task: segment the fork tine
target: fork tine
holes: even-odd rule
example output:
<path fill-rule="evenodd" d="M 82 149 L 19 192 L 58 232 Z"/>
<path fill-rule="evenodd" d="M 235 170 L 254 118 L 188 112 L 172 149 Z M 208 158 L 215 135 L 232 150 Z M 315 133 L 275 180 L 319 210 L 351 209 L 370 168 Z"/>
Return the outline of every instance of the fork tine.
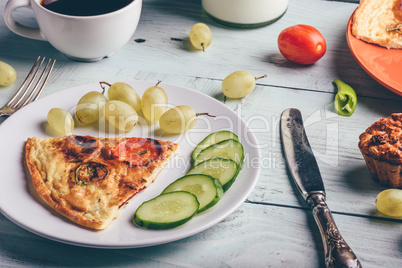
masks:
<path fill-rule="evenodd" d="M 37 100 L 40 96 L 47 82 L 55 64 L 56 60 L 49 59 L 46 65 L 37 80 L 37 77 L 44 62 L 45 58 L 44 56 L 41 60 L 41 55 L 36 60 L 27 76 L 22 84 L 15 94 L 6 105 L 0 108 L 0 116 L 8 116 L 10 115 L 30 102 Z M 36 79 L 36 83 L 32 90 L 32 86 Z"/>
<path fill-rule="evenodd" d="M 33 72 L 40 59 L 40 56 L 39 56 L 26 77 L 24 81 L 21 85 L 20 87 L 14 96 L 9 100 L 5 106 L 7 107 L 11 107 L 13 104 L 13 103 L 17 98 L 20 94 L 21 93 Z"/>
<path fill-rule="evenodd" d="M 29 102 L 37 100 L 40 96 L 49 78 L 49 76 L 53 69 L 54 65 L 56 61 L 55 58 L 52 62 L 52 59 L 49 59 L 38 80 L 34 88 L 31 92 L 30 94 L 22 104 L 21 107 L 22 107 L 29 103 Z M 44 80 L 40 88 L 39 89 L 39 86 L 43 79 L 45 79 Z M 50 64 L 50 68 L 49 66 Z M 46 77 L 45 75 L 46 73 Z"/>
<path fill-rule="evenodd" d="M 31 87 L 35 80 L 42 66 L 45 59 L 45 56 L 41 61 L 39 65 L 33 75 L 32 78 L 26 87 L 25 90 L 22 95 L 18 98 L 17 102 L 10 105 L 11 108 L 18 109 L 22 107 L 24 105 L 20 106 L 20 104 L 24 99 L 31 88 Z"/>

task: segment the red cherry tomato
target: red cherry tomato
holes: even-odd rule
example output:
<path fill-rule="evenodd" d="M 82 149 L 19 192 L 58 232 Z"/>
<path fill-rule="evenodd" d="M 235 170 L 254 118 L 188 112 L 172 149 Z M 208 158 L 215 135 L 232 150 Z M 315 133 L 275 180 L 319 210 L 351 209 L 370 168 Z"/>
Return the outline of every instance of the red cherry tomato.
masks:
<path fill-rule="evenodd" d="M 280 51 L 283 56 L 289 60 L 300 64 L 307 65 L 312 64 L 319 60 L 326 52 L 326 43 L 324 38 L 320 32 L 312 26 L 306 25 L 295 25 L 285 29 L 279 34 L 278 39 L 278 46 Z"/>
<path fill-rule="evenodd" d="M 121 161 L 127 162 L 132 166 L 145 166 L 151 162 L 158 158 L 161 153 L 161 148 L 160 144 L 156 140 L 150 139 L 144 139 L 132 137 L 126 139 L 122 141 L 115 147 L 113 151 L 113 155 Z"/>

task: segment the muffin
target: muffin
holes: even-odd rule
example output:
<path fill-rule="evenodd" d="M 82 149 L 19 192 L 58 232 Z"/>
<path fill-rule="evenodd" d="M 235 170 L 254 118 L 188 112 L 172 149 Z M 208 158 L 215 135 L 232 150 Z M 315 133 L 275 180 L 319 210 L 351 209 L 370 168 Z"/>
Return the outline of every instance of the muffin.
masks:
<path fill-rule="evenodd" d="M 392 188 L 397 188 L 402 189 L 402 113 L 396 113 L 386 118 L 382 118 L 378 120 L 359 136 L 359 148 L 366 162 L 367 166 L 374 178 L 378 179 L 381 185 Z"/>

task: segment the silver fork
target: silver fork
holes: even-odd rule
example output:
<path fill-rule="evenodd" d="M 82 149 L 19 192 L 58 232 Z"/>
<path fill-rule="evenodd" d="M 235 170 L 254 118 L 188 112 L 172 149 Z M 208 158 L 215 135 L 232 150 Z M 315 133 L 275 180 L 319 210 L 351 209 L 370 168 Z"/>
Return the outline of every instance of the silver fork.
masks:
<path fill-rule="evenodd" d="M 56 60 L 49 59 L 38 79 L 36 79 L 40 71 L 45 60 L 44 56 L 41 61 L 41 56 L 39 56 L 35 62 L 27 76 L 22 84 L 14 96 L 9 100 L 7 104 L 0 109 L 0 116 L 8 116 L 12 114 L 29 103 L 38 99 L 40 96 L 47 82 L 55 64 Z M 36 84 L 33 86 L 34 82 Z"/>

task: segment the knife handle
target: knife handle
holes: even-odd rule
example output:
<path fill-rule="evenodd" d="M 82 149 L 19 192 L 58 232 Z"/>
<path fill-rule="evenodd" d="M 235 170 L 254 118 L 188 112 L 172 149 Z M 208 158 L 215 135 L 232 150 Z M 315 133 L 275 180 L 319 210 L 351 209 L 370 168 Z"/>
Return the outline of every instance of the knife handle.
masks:
<path fill-rule="evenodd" d="M 325 260 L 326 267 L 330 268 L 341 267 L 346 267 L 351 268 L 358 267 L 362 267 L 359 260 L 352 250 L 344 240 L 341 235 L 338 229 L 332 216 L 331 212 L 327 206 L 325 196 L 322 194 L 316 193 L 318 194 L 312 194 L 308 199 L 308 203 L 312 206 L 313 210 L 313 214 L 316 222 L 319 228 L 324 246 Z"/>

